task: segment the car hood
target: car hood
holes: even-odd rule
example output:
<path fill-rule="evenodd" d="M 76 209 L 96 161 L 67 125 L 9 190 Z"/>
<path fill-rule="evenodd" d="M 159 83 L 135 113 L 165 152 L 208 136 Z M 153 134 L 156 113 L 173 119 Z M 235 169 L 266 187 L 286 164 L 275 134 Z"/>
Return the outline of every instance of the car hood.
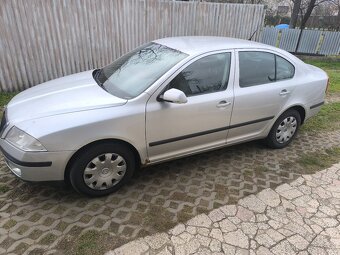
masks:
<path fill-rule="evenodd" d="M 46 82 L 26 90 L 15 96 L 10 102 L 7 107 L 7 115 L 10 120 L 21 121 L 55 115 L 75 112 L 100 108 L 117 106 L 125 104 L 127 100 L 116 97 L 110 94 L 100 87 L 95 81 L 92 76 L 92 71 L 87 71 L 67 76 Z"/>

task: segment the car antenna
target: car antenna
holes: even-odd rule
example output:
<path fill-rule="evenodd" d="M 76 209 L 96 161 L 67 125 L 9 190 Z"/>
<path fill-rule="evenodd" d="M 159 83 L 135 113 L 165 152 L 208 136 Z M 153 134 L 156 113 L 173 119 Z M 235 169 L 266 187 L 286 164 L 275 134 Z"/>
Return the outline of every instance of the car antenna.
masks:
<path fill-rule="evenodd" d="M 258 27 L 253 33 L 248 40 L 251 41 L 253 37 L 256 33 L 258 31 Z"/>

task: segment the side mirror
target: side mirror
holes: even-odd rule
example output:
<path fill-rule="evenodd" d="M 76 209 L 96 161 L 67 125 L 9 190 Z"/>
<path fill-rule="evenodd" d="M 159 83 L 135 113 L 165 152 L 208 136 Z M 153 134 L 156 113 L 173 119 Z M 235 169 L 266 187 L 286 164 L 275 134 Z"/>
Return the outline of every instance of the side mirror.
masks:
<path fill-rule="evenodd" d="M 172 89 L 166 91 L 161 97 L 162 101 L 163 101 L 180 104 L 187 103 L 188 100 L 187 99 L 186 95 L 181 91 L 177 89 L 172 88 Z"/>

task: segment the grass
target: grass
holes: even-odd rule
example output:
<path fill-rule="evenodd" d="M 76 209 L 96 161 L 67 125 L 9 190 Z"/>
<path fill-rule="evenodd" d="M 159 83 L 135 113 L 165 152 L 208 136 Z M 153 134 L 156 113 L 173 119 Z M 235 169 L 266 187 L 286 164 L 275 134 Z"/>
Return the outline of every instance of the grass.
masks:
<path fill-rule="evenodd" d="M 328 168 L 339 161 L 340 155 L 340 147 L 335 147 L 333 148 L 327 149 L 323 152 L 318 152 L 306 154 L 304 154 L 297 160 L 297 164 L 301 166 L 304 171 L 302 172 L 305 174 L 311 174 L 316 172 L 317 171 Z"/>
<path fill-rule="evenodd" d="M 318 171 L 328 168 L 339 161 L 340 155 L 340 147 L 333 147 L 328 149 L 322 150 L 315 152 L 301 154 L 296 160 L 292 161 L 286 161 L 280 162 L 280 166 L 281 170 L 283 170 L 285 174 L 289 174 L 289 172 L 294 172 L 296 171 L 301 174 L 313 174 Z"/>
<path fill-rule="evenodd" d="M 1 110 L 16 94 L 16 93 L 0 93 L 0 104 Z"/>
<path fill-rule="evenodd" d="M 302 126 L 301 130 L 306 132 L 327 131 L 332 131 L 340 129 L 340 102 L 336 102 L 334 103 L 330 103 L 323 106 L 320 111 L 317 115 L 310 119 Z"/>
<path fill-rule="evenodd" d="M 8 186 L 4 184 L 1 184 L 0 182 L 0 194 L 5 193 L 10 190 L 9 186 Z"/>
<path fill-rule="evenodd" d="M 318 67 L 326 71 L 330 79 L 329 93 L 332 95 L 333 94 L 340 95 L 340 57 L 328 57 L 322 58 L 318 57 L 320 58 L 303 58 L 303 61 L 307 63 Z"/>

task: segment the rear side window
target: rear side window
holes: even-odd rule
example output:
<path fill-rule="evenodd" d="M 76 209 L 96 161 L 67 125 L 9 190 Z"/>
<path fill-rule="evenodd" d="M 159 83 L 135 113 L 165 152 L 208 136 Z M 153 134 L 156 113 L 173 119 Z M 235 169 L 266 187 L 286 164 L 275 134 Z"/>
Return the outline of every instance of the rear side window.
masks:
<path fill-rule="evenodd" d="M 270 83 L 286 79 L 289 79 L 293 77 L 295 72 L 294 66 L 288 61 L 281 57 L 271 53 L 265 52 L 253 51 L 255 52 L 239 52 L 239 83 L 240 87 L 246 87 Z"/>
<path fill-rule="evenodd" d="M 279 80 L 289 79 L 293 77 L 295 72 L 295 69 L 293 65 L 289 62 L 283 58 L 275 55 L 276 59 L 276 67 L 277 71 L 276 78 L 277 82 Z"/>
<path fill-rule="evenodd" d="M 230 65 L 231 53 L 219 53 L 204 57 L 196 61 L 188 66 L 182 71 L 171 81 L 169 85 L 169 89 L 173 88 L 178 89 L 185 93 L 187 97 L 201 94 L 211 93 L 224 90 L 227 88 L 229 77 L 230 69 Z"/>

